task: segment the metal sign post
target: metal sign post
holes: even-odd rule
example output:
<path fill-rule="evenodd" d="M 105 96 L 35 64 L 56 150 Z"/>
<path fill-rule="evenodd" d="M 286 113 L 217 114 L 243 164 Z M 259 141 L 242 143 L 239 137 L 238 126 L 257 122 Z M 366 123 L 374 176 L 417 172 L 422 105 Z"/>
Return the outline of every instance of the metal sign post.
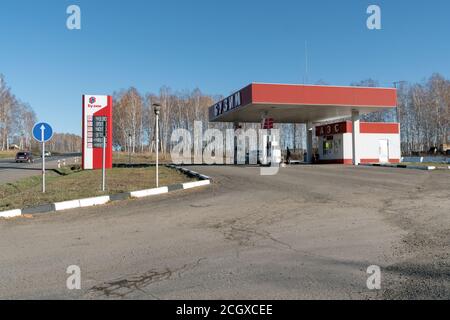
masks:
<path fill-rule="evenodd" d="M 101 190 L 104 192 L 106 189 L 106 151 L 108 142 L 107 139 L 108 125 L 107 127 L 108 117 L 104 116 L 93 116 L 92 121 L 93 133 L 92 146 L 95 148 L 101 149 L 101 158 L 98 164 L 98 169 L 102 168 L 102 175 Z"/>
<path fill-rule="evenodd" d="M 156 156 L 156 186 L 158 189 L 159 185 L 159 163 L 159 114 L 157 114 L 156 117 Z"/>
<path fill-rule="evenodd" d="M 42 191 L 44 194 L 46 190 L 45 189 L 45 142 L 42 142 Z"/>
<path fill-rule="evenodd" d="M 45 123 L 37 123 L 33 128 L 32 133 L 35 140 L 42 143 L 42 192 L 44 193 L 46 192 L 45 175 L 45 142 L 51 139 L 53 135 L 53 130 L 49 124 Z"/>
<path fill-rule="evenodd" d="M 102 159 L 102 191 L 105 191 L 105 177 L 106 173 L 105 171 L 106 157 L 105 152 L 106 154 L 106 129 L 107 123 L 108 122 L 104 121 L 103 126 L 103 140 Z"/>

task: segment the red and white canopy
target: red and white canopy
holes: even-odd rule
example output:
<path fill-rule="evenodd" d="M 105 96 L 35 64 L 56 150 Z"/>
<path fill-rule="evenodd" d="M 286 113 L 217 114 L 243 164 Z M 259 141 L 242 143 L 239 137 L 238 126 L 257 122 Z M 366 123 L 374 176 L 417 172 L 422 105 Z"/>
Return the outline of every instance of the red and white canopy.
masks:
<path fill-rule="evenodd" d="M 389 109 L 396 107 L 397 97 L 395 88 L 353 87 L 306 85 L 272 84 L 253 83 L 220 101 L 209 108 L 209 119 L 213 122 L 260 122 L 262 117 L 271 118 L 277 123 L 301 123 L 327 121 L 344 117 L 351 116 L 353 110 L 362 114 Z"/>

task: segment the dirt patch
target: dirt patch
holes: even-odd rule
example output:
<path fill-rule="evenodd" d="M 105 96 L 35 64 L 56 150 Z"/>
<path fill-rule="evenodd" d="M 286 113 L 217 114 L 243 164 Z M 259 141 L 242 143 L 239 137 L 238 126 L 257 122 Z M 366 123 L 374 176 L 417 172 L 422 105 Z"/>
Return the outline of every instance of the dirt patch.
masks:
<path fill-rule="evenodd" d="M 448 299 L 450 295 L 450 218 L 449 214 L 450 206 L 450 200 L 448 190 L 437 174 L 432 174 L 421 185 L 411 189 L 408 195 L 403 197 L 393 197 L 387 200 L 380 211 L 388 222 L 401 228 L 407 232 L 401 242 L 393 247 L 393 256 L 398 262 L 387 266 L 384 271 L 385 277 L 385 288 L 381 293 L 383 298 L 392 299 Z"/>

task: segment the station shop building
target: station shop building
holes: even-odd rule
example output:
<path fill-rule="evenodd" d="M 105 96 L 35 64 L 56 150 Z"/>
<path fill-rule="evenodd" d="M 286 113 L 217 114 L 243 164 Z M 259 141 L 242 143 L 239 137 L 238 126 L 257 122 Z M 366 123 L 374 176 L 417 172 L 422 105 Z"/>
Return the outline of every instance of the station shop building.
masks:
<path fill-rule="evenodd" d="M 399 127 L 398 123 L 359 122 L 359 151 L 360 158 L 359 163 L 396 163 L 400 162 L 400 140 Z M 326 125 L 316 126 L 315 131 L 318 141 L 318 150 L 319 156 L 318 163 L 332 163 L 353 164 L 352 145 L 353 141 L 352 136 L 352 125 L 351 121 L 345 121 Z"/>

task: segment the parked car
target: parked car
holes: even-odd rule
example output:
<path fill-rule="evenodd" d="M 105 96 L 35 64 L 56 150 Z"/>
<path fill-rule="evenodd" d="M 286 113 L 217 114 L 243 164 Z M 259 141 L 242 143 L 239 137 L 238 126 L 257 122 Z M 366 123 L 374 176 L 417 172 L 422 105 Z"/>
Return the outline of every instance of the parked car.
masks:
<path fill-rule="evenodd" d="M 45 157 L 50 157 L 52 155 L 50 151 L 45 151 L 44 153 Z"/>
<path fill-rule="evenodd" d="M 30 163 L 34 162 L 34 159 L 32 153 L 27 151 L 23 151 L 25 152 L 18 152 L 16 155 L 15 159 L 16 163 L 22 162 L 26 162 Z"/>

